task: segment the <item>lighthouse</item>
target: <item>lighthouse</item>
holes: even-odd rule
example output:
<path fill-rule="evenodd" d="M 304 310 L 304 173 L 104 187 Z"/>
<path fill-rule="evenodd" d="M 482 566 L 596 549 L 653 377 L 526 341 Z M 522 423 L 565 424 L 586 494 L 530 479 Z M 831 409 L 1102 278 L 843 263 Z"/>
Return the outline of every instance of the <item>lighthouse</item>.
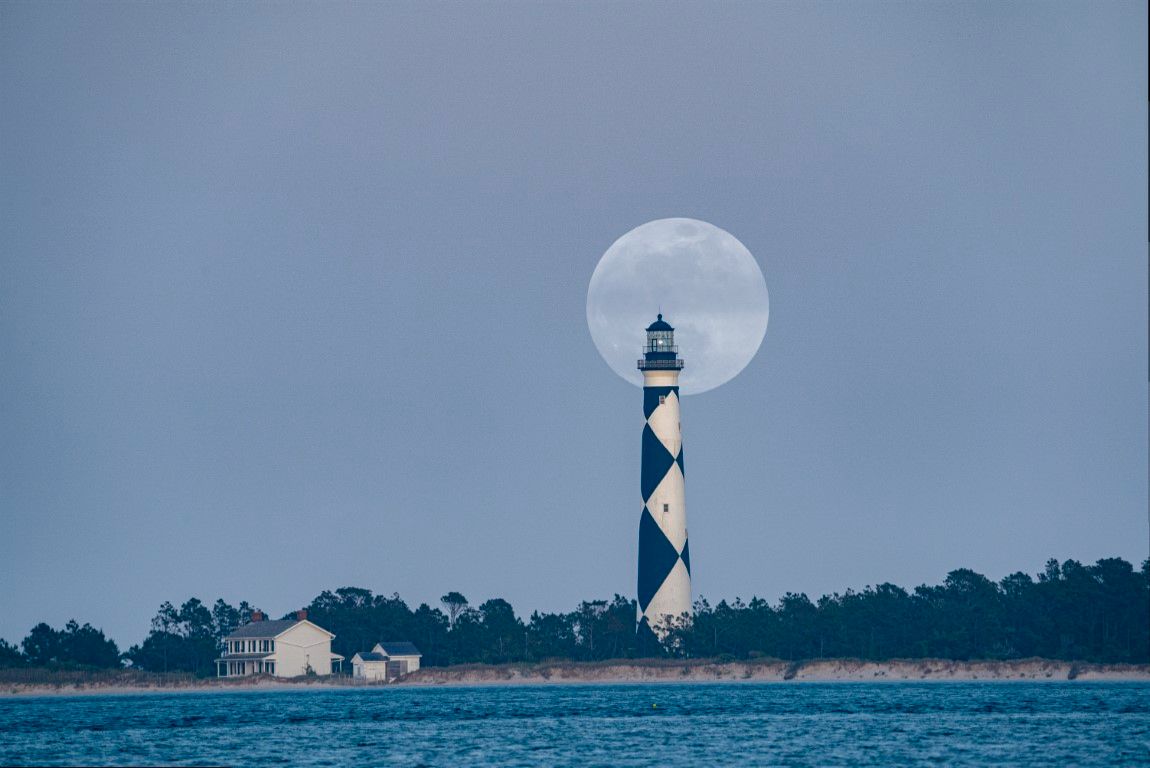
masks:
<path fill-rule="evenodd" d="M 639 528 L 637 629 L 640 634 L 661 639 L 665 633 L 664 624 L 667 617 L 676 617 L 691 611 L 690 564 L 687 535 L 678 376 L 684 365 L 674 341 L 674 328 L 659 316 L 646 330 L 647 339 L 643 359 L 637 360 L 644 377 L 644 425 L 642 439 L 641 487 L 643 505 Z"/>

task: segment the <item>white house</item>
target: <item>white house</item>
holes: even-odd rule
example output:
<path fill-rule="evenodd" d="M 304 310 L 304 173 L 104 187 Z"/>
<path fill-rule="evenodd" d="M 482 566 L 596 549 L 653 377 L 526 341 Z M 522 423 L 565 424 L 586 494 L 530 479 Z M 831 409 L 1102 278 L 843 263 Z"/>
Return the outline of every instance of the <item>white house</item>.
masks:
<path fill-rule="evenodd" d="M 421 654 L 412 643 L 404 641 L 385 641 L 375 645 L 371 652 L 361 652 L 352 657 L 353 677 L 359 679 L 382 681 L 391 680 L 419 669 Z"/>
<path fill-rule="evenodd" d="M 337 665 L 342 665 L 343 657 L 331 652 L 331 641 L 335 635 L 307 620 L 307 611 L 298 611 L 294 619 L 270 621 L 260 612 L 253 612 L 251 620 L 224 639 L 224 652 L 217 660 L 217 677 L 228 677 L 266 674 L 281 677 L 294 677 L 308 674 L 327 675 L 334 673 Z"/>

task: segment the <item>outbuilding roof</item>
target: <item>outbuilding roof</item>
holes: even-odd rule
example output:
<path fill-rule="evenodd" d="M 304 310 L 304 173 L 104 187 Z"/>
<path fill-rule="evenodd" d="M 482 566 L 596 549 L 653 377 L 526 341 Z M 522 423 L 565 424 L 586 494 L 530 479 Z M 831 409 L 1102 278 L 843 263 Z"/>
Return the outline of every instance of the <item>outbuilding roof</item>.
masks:
<path fill-rule="evenodd" d="M 385 655 L 374 652 L 359 652 L 357 655 L 361 661 L 381 662 L 385 662 L 389 659 Z"/>
<path fill-rule="evenodd" d="M 388 656 L 420 656 L 422 655 L 416 647 L 411 642 L 403 641 L 384 641 L 378 644 Z"/>

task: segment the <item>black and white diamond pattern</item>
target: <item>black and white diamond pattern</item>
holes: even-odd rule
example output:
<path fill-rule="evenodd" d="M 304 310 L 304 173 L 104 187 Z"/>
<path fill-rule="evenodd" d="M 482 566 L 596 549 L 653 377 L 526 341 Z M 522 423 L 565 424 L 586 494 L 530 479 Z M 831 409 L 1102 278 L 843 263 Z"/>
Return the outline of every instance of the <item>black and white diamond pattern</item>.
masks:
<path fill-rule="evenodd" d="M 642 441 L 641 490 L 644 502 L 639 531 L 638 586 L 638 620 L 640 633 L 653 630 L 657 637 L 667 616 L 676 617 L 691 610 L 690 569 L 685 511 L 684 480 L 678 390 L 678 386 L 649 386 L 644 388 L 644 410 L 646 418 Z"/>

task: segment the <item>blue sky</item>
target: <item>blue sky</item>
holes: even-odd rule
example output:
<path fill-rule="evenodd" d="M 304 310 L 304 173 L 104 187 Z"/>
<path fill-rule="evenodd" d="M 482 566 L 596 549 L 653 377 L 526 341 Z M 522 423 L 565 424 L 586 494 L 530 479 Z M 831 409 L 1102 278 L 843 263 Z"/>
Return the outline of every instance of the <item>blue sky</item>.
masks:
<path fill-rule="evenodd" d="M 302 605 L 322 590 L 351 584 L 430 603 L 454 588 L 476 601 L 500 595 L 520 609 L 570 610 L 578 600 L 634 591 L 642 396 L 599 359 L 584 322 L 586 287 L 599 256 L 623 233 L 650 219 L 679 216 L 708 220 L 739 238 L 760 261 L 771 295 L 771 320 L 761 352 L 731 384 L 683 402 L 695 592 L 714 599 L 939 581 L 956 566 L 998 577 L 1056 558 L 1147 557 L 1147 9 L 1140 3 L 322 4 L 0 4 L 0 596 L 0 637 L 18 641 L 35 622 L 92 621 L 124 646 L 142 639 L 161 600 L 244 598 L 276 614 Z"/>

